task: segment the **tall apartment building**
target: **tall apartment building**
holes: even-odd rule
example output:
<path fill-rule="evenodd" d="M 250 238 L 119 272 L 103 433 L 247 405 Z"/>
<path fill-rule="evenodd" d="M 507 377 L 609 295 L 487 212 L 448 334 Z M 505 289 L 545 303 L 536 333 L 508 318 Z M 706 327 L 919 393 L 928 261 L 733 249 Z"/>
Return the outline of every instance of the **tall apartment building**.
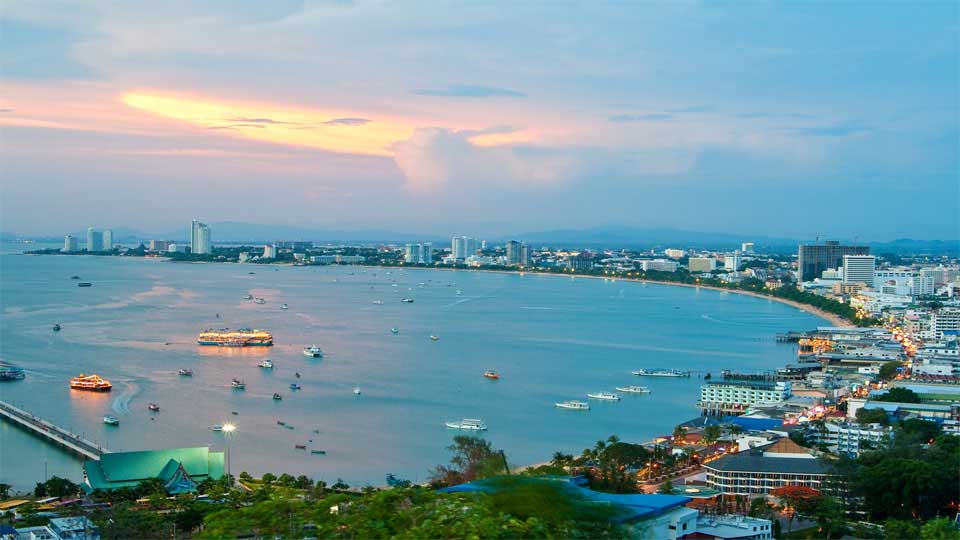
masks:
<path fill-rule="evenodd" d="M 264 246 L 262 258 L 267 259 L 273 259 L 277 258 L 277 246 L 270 244 Z"/>
<path fill-rule="evenodd" d="M 522 244 L 520 251 L 520 265 L 524 267 L 528 267 L 532 266 L 532 250 L 528 244 Z"/>
<path fill-rule="evenodd" d="M 419 243 L 415 244 L 408 244 L 405 246 L 404 259 L 407 264 L 432 264 L 433 260 L 433 249 L 431 243 Z"/>
<path fill-rule="evenodd" d="M 460 236 L 458 237 L 453 237 L 451 241 L 451 253 L 453 257 L 459 261 L 465 260 L 468 257 L 475 255 L 477 252 L 479 244 L 478 239 L 464 236 Z"/>
<path fill-rule="evenodd" d="M 506 253 L 507 265 L 516 266 L 521 264 L 521 256 L 522 244 L 514 239 L 506 243 L 505 249 Z"/>
<path fill-rule="evenodd" d="M 724 269 L 730 271 L 737 271 L 742 264 L 742 256 L 738 253 L 732 254 L 734 255 L 725 256 L 724 261 Z"/>
<path fill-rule="evenodd" d="M 865 246 L 842 246 L 836 241 L 827 241 L 823 244 L 800 244 L 798 252 L 798 282 L 810 281 L 821 276 L 823 271 L 832 268 L 840 268 L 843 263 L 843 255 L 869 255 L 869 248 Z"/>
<path fill-rule="evenodd" d="M 943 307 L 936 310 L 931 314 L 930 318 L 933 334 L 935 339 L 943 339 L 945 333 L 955 333 L 960 332 L 960 308 L 952 307 Z"/>
<path fill-rule="evenodd" d="M 113 249 L 114 243 L 112 229 L 104 229 L 102 233 L 102 249 L 108 251 Z"/>
<path fill-rule="evenodd" d="M 68 253 L 78 251 L 78 242 L 77 238 L 69 234 L 64 237 L 64 244 L 63 251 Z"/>
<path fill-rule="evenodd" d="M 753 254 L 754 252 L 754 243 L 752 242 L 745 242 L 741 244 L 741 249 L 740 251 L 745 254 Z"/>
<path fill-rule="evenodd" d="M 195 219 L 191 223 L 191 254 L 211 254 L 211 231 L 209 226 Z"/>
<path fill-rule="evenodd" d="M 103 250 L 103 237 L 102 233 L 90 227 L 87 231 L 87 235 L 86 250 L 92 252 Z"/>
<path fill-rule="evenodd" d="M 847 284 L 862 283 L 872 287 L 874 283 L 876 264 L 876 257 L 868 255 L 844 255 L 842 269 L 842 283 Z"/>

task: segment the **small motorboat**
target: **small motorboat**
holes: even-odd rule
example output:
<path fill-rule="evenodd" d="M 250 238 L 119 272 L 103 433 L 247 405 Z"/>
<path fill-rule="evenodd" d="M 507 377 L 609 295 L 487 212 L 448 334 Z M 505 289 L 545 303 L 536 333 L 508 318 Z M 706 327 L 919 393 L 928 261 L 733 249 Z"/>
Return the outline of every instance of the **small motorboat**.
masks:
<path fill-rule="evenodd" d="M 300 377 L 301 379 L 301 374 L 298 372 L 296 372 L 295 375 L 295 377 L 299 379 Z"/>
<path fill-rule="evenodd" d="M 304 450 L 306 450 L 306 445 L 304 444 L 296 444 L 294 445 L 295 449 Z"/>
<path fill-rule="evenodd" d="M 155 403 L 151 403 L 148 406 L 148 410 L 156 412 L 160 410 L 160 409 L 159 405 Z"/>
<path fill-rule="evenodd" d="M 235 415 L 239 415 L 238 411 L 231 411 L 231 414 L 237 416 Z"/>
<path fill-rule="evenodd" d="M 430 335 L 430 339 L 433 341 L 437 341 L 440 339 L 439 336 L 435 335 Z"/>
<path fill-rule="evenodd" d="M 265 369 L 273 369 L 274 365 L 270 359 L 265 359 L 259 363 L 258 367 Z"/>
<path fill-rule="evenodd" d="M 246 300 L 253 300 L 254 297 L 250 294 L 248 294 L 244 296 L 245 301 Z"/>
<path fill-rule="evenodd" d="M 118 418 L 114 416 L 108 415 L 107 415 L 103 417 L 103 423 L 107 425 L 116 426 L 118 426 L 120 422 Z"/>
<path fill-rule="evenodd" d="M 253 300 L 255 304 L 265 304 L 266 302 L 264 298 L 257 298 Z"/>
<path fill-rule="evenodd" d="M 396 335 L 397 334 L 399 333 L 399 329 L 395 327 L 393 328 L 391 328 L 391 333 Z"/>
<path fill-rule="evenodd" d="M 353 390 L 353 393 L 356 395 L 360 395 L 361 393 L 359 386 L 355 386 Z"/>
<path fill-rule="evenodd" d="M 284 302 L 281 306 L 281 310 L 286 310 L 288 309 L 288 305 L 285 303 Z"/>
<path fill-rule="evenodd" d="M 79 282 L 78 285 L 78 287 L 92 287 L 92 283 L 88 282 Z"/>
<path fill-rule="evenodd" d="M 193 371 L 189 369 L 186 369 L 182 368 L 177 371 L 180 376 L 191 377 L 193 376 Z"/>
<path fill-rule="evenodd" d="M 404 298 L 400 301 L 403 303 L 413 303 L 414 301 L 414 299 L 410 298 Z"/>
<path fill-rule="evenodd" d="M 57 332 L 61 330 L 61 325 L 58 323 L 57 323 L 52 326 L 53 331 Z"/>
<path fill-rule="evenodd" d="M 294 430 L 295 429 L 293 425 L 287 424 L 286 423 L 283 427 L 286 429 L 290 430 Z"/>
<path fill-rule="evenodd" d="M 385 303 L 381 300 L 374 300 L 372 303 L 372 304 L 377 305 L 382 305 Z"/>
<path fill-rule="evenodd" d="M 278 420 L 277 420 L 277 425 L 284 426 L 287 424 L 284 421 Z"/>
<path fill-rule="evenodd" d="M 278 393 L 274 393 L 272 397 L 272 399 L 278 401 L 282 400 L 282 396 Z"/>
<path fill-rule="evenodd" d="M 315 449 L 310 451 L 310 453 L 316 455 L 325 455 L 327 452 L 324 450 L 319 449 Z"/>
<path fill-rule="evenodd" d="M 248 275 L 255 275 L 255 272 L 248 272 Z"/>
<path fill-rule="evenodd" d="M 323 356 L 323 352 L 316 344 L 303 348 L 303 355 L 309 357 L 314 357 L 314 358 Z"/>
<path fill-rule="evenodd" d="M 483 376 L 486 378 L 494 380 L 498 380 L 500 377 L 499 373 L 494 370 L 489 370 L 484 372 Z"/>
<path fill-rule="evenodd" d="M 216 424 L 212 426 L 211 425 L 210 430 L 216 432 L 222 432 L 223 430 L 223 425 L 219 424 Z"/>
<path fill-rule="evenodd" d="M 292 383 L 290 385 L 290 389 L 293 390 L 300 390 L 301 388 L 300 384 Z"/>
<path fill-rule="evenodd" d="M 703 378 L 705 380 L 711 380 L 712 376 L 710 373 L 706 373 Z"/>
<path fill-rule="evenodd" d="M 245 388 L 245 382 L 242 381 L 237 379 L 232 379 L 231 384 L 232 388 L 237 389 L 244 390 Z"/>
<path fill-rule="evenodd" d="M 77 280 L 81 279 L 80 276 L 76 275 L 74 275 L 69 278 L 72 280 Z"/>

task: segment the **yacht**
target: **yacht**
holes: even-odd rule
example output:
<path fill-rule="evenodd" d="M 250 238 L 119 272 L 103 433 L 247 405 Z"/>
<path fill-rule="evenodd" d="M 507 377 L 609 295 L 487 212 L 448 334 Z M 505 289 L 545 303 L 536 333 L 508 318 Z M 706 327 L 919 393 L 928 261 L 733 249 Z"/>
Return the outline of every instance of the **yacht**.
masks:
<path fill-rule="evenodd" d="M 323 352 L 317 345 L 312 345 L 303 349 L 303 355 L 310 357 L 323 357 Z"/>
<path fill-rule="evenodd" d="M 278 393 L 274 393 L 272 397 L 272 399 L 278 401 L 282 400 L 282 396 Z"/>
<path fill-rule="evenodd" d="M 618 401 L 621 399 L 620 396 L 614 393 L 604 392 L 596 392 L 594 393 L 588 393 L 587 395 L 589 398 L 601 400 L 614 401 Z"/>
<path fill-rule="evenodd" d="M 286 310 L 288 309 L 288 305 L 285 303 L 283 303 L 280 308 L 282 309 L 280 310 Z"/>
<path fill-rule="evenodd" d="M 617 392 L 632 393 L 650 393 L 650 389 L 646 387 L 642 386 L 630 385 L 631 386 L 620 387 L 616 387 Z"/>
<path fill-rule="evenodd" d="M 493 370 L 489 370 L 484 372 L 483 376 L 489 379 L 498 380 L 500 377 L 498 373 Z"/>
<path fill-rule="evenodd" d="M 459 421 L 451 421 L 445 423 L 446 427 L 454 429 L 462 430 L 483 431 L 487 430 L 487 426 L 480 419 L 463 419 Z"/>
<path fill-rule="evenodd" d="M 108 425 L 117 426 L 119 425 L 119 420 L 116 416 L 107 415 L 103 417 L 103 423 Z"/>
<path fill-rule="evenodd" d="M 181 376 L 192 377 L 194 371 L 187 369 L 182 368 L 178 370 L 178 374 Z"/>
<path fill-rule="evenodd" d="M 231 385 L 233 387 L 231 388 L 243 390 L 245 389 L 245 382 L 242 381 L 237 379 L 232 379 Z"/>
<path fill-rule="evenodd" d="M 275 367 L 270 359 L 265 359 L 257 365 L 260 367 L 266 369 L 272 369 Z"/>
<path fill-rule="evenodd" d="M 560 402 L 555 404 L 556 407 L 564 409 L 579 410 L 589 410 L 590 407 L 588 403 L 574 400 Z"/>

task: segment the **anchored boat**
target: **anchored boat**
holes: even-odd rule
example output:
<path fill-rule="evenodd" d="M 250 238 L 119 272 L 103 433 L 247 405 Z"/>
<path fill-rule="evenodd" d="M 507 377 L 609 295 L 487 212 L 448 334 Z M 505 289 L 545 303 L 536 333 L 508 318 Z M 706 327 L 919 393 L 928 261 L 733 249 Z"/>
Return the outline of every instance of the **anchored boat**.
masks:
<path fill-rule="evenodd" d="M 102 378 L 95 374 L 89 375 L 85 375 L 81 373 L 80 376 L 70 379 L 70 388 L 73 389 L 86 391 L 105 392 L 112 390 L 112 385 L 109 381 Z"/>
<path fill-rule="evenodd" d="M 272 369 L 275 367 L 270 359 L 265 359 L 257 365 L 261 368 L 268 369 Z"/>
<path fill-rule="evenodd" d="M 589 398 L 601 400 L 614 401 L 618 401 L 621 399 L 620 396 L 614 393 L 604 392 L 596 392 L 594 393 L 588 393 L 587 395 Z"/>
<path fill-rule="evenodd" d="M 496 371 L 492 370 L 489 370 L 484 372 L 483 376 L 489 379 L 497 380 L 501 377 L 500 376 Z"/>
<path fill-rule="evenodd" d="M 303 349 L 303 355 L 309 357 L 323 357 L 323 352 L 317 345 L 312 345 Z"/>
<path fill-rule="evenodd" d="M 632 386 L 616 387 L 617 392 L 632 393 L 649 393 L 650 389 L 646 387 L 642 386 L 630 385 Z"/>
<path fill-rule="evenodd" d="M 116 416 L 107 415 L 103 417 L 103 423 L 108 425 L 117 426 L 119 425 L 119 420 Z"/>
<path fill-rule="evenodd" d="M 639 376 L 664 377 L 689 377 L 691 372 L 672 369 L 639 369 L 641 370 L 632 371 L 632 375 Z"/>
<path fill-rule="evenodd" d="M 561 402 L 554 404 L 558 408 L 574 410 L 589 410 L 590 407 L 588 403 L 580 401 L 574 400 L 567 401 Z"/>
<path fill-rule="evenodd" d="M 445 422 L 446 427 L 453 429 L 464 430 L 481 431 L 488 430 L 486 425 L 481 419 L 463 419 L 459 421 Z"/>

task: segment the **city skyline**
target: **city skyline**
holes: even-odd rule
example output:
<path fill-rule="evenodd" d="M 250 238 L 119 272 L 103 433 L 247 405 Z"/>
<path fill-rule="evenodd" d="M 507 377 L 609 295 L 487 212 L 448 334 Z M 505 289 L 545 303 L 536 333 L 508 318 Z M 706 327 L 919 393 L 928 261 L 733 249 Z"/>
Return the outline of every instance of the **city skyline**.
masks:
<path fill-rule="evenodd" d="M 61 234 L 86 222 L 93 207 L 105 221 L 152 230 L 171 229 L 199 214 L 211 222 L 283 223 L 315 228 L 444 231 L 450 227 L 499 233 L 612 225 L 757 232 L 790 237 L 945 238 L 955 237 L 958 208 L 956 4 L 928 2 L 921 9 L 895 4 L 818 6 L 797 4 L 646 4 L 559 11 L 499 6 L 233 3 L 228 7 L 169 4 L 148 13 L 139 6 L 65 5 L 32 2 L 11 5 L 5 14 L 5 95 L 0 101 L 5 167 L 2 230 L 22 234 Z M 937 201 L 937 212 L 906 204 L 904 200 Z M 88 194 L 105 192 L 118 203 L 109 205 Z"/>

